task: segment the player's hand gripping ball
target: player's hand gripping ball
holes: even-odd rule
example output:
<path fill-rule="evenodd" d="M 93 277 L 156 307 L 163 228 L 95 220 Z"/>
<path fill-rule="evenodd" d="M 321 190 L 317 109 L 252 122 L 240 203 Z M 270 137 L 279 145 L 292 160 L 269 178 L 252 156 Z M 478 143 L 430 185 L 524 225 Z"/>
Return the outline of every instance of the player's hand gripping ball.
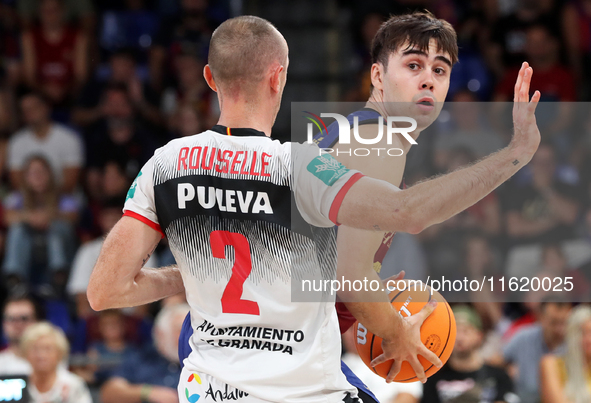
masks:
<path fill-rule="evenodd" d="M 417 313 L 432 299 L 438 300 L 438 304 L 434 311 L 426 318 L 421 327 L 421 340 L 425 346 L 439 357 L 443 364 L 448 360 L 455 344 L 456 334 L 456 324 L 454 315 L 451 308 L 445 299 L 435 290 L 431 296 L 431 288 L 420 281 L 415 287 L 411 280 L 400 280 L 396 282 L 396 289 L 389 294 L 390 300 L 392 304 L 402 317 L 407 317 Z M 379 376 L 386 378 L 394 360 L 387 361 L 374 367 L 370 364 L 372 360 L 382 354 L 382 339 L 369 332 L 362 324 L 356 321 L 354 328 L 356 339 L 355 343 L 358 352 L 364 363 Z M 394 378 L 394 382 L 414 382 L 418 380 L 414 371 L 408 362 L 403 362 L 399 374 Z M 419 355 L 419 359 L 425 370 L 425 374 L 428 378 L 440 369 Z"/>

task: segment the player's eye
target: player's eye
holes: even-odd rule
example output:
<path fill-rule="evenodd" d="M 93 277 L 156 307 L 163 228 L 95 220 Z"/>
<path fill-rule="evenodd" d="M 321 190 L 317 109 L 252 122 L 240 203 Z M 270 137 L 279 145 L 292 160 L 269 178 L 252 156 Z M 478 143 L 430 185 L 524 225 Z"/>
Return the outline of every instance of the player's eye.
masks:
<path fill-rule="evenodd" d="M 442 68 L 438 68 L 440 67 L 436 68 L 433 70 L 437 73 L 435 74 L 442 75 L 443 75 L 447 72 Z"/>
<path fill-rule="evenodd" d="M 416 70 L 420 68 L 420 66 L 416 63 L 412 63 L 408 64 L 408 67 L 412 70 Z"/>

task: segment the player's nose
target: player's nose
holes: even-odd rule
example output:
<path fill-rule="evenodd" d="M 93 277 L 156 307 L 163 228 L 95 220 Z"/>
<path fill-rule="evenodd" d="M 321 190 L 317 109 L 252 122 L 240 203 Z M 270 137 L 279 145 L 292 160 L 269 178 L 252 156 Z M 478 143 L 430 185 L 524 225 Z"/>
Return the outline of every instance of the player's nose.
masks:
<path fill-rule="evenodd" d="M 433 91 L 434 87 L 434 81 L 431 74 L 427 71 L 426 70 L 421 78 L 420 85 L 420 89 L 423 90 L 428 90 L 426 89 Z"/>

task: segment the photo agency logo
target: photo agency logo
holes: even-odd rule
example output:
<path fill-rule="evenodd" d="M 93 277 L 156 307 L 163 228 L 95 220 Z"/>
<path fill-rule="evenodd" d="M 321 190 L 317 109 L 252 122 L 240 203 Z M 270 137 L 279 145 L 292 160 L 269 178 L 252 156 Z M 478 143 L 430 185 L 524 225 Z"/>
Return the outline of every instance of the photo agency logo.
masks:
<path fill-rule="evenodd" d="M 307 127 L 307 143 L 317 145 L 320 149 L 319 155 L 325 154 L 359 156 L 401 156 L 405 153 L 402 148 L 392 147 L 394 135 L 400 135 L 412 145 L 417 145 L 416 140 L 410 135 L 417 127 L 417 122 L 414 118 L 399 116 L 388 116 L 384 125 L 384 117 L 380 115 L 376 120 L 374 111 L 370 119 L 364 120 L 364 116 L 353 114 L 346 116 L 336 113 L 323 113 L 319 116 L 311 112 L 303 111 L 310 116 L 303 116 L 308 120 Z M 359 132 L 359 128 L 362 124 L 375 129 L 375 138 L 363 138 Z M 333 118 L 334 122 L 327 126 L 322 118 Z M 384 143 L 384 133 L 386 137 Z"/>

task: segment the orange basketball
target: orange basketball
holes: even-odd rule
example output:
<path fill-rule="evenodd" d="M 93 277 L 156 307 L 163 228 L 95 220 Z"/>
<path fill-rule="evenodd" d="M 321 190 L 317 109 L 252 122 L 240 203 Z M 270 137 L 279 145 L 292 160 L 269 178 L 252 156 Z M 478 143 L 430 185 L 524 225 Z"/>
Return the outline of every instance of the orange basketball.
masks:
<path fill-rule="evenodd" d="M 450 306 L 440 294 L 434 291 L 431 296 L 431 288 L 422 282 L 415 283 L 411 280 L 401 280 L 396 282 L 396 289 L 389 294 L 391 303 L 401 316 L 410 316 L 418 312 L 432 299 L 438 300 L 438 304 L 434 311 L 423 323 L 421 330 L 421 339 L 424 345 L 438 356 L 444 364 L 449 358 L 455 344 L 456 334 L 456 324 L 454 315 Z M 357 350 L 364 363 L 379 376 L 386 378 L 392 364 L 392 360 L 385 362 L 374 367 L 370 365 L 371 361 L 383 353 L 381 346 L 382 339 L 369 332 L 362 324 L 356 322 L 354 326 Z M 413 382 L 418 380 L 414 371 L 408 362 L 403 362 L 399 373 L 393 380 L 397 382 Z M 438 368 L 419 355 L 419 360 L 423 366 L 427 378 L 437 372 Z"/>

